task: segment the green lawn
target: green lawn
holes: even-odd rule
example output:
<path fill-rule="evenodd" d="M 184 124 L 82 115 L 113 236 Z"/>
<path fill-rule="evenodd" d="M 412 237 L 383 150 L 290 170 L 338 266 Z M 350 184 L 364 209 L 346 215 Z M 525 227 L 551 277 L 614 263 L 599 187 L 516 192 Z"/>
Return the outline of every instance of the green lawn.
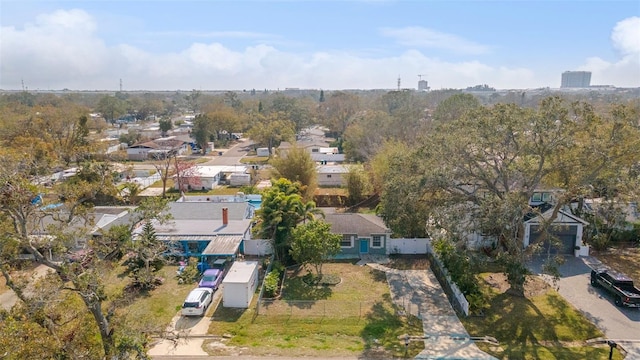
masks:
<path fill-rule="evenodd" d="M 478 343 L 481 349 L 501 359 L 608 359 L 609 347 L 605 346 L 596 347 L 585 344 L 586 340 L 603 336 L 599 330 L 569 304 L 556 292 L 537 278 L 532 278 L 528 286 L 536 288 L 524 297 L 516 297 L 489 285 L 489 276 L 498 276 L 494 274 L 483 274 L 483 289 L 489 301 L 489 306 L 483 316 L 461 319 L 471 336 L 493 336 L 501 343 L 499 347 Z M 616 350 L 614 359 L 623 359 Z"/>
<path fill-rule="evenodd" d="M 126 322 L 133 325 L 138 330 L 154 334 L 164 331 L 181 306 L 188 293 L 194 288 L 193 284 L 182 285 L 177 283 L 176 272 L 178 266 L 166 266 L 161 269 L 158 275 L 164 279 L 164 283 L 152 291 L 139 294 L 134 297 L 128 297 L 125 288 L 130 279 L 122 273 L 126 269 L 120 266 L 109 272 L 105 281 L 105 291 L 110 299 L 117 298 L 126 299 L 126 305 L 120 308 L 118 314 L 124 318 Z"/>
<path fill-rule="evenodd" d="M 261 308 L 260 315 L 256 315 L 255 308 L 256 298 L 250 310 L 237 310 L 225 308 L 220 305 L 215 309 L 209 333 L 216 335 L 232 335 L 227 345 L 242 348 L 242 355 L 307 356 L 363 356 L 368 357 L 382 354 L 383 358 L 404 356 L 404 346 L 398 338 L 401 334 L 422 335 L 422 323 L 416 319 L 399 317 L 390 299 L 389 289 L 383 273 L 349 263 L 325 264 L 324 274 L 340 274 L 342 282 L 336 286 L 315 288 L 307 285 L 302 281 L 305 271 L 289 271 L 282 298 Z M 413 358 L 423 347 L 423 343 L 417 342 L 411 344 L 408 354 Z M 209 350 L 211 355 L 225 355 L 224 350 L 216 348 Z M 273 310 L 284 307 L 285 311 Z M 318 307 L 324 310 L 319 312 Z"/>

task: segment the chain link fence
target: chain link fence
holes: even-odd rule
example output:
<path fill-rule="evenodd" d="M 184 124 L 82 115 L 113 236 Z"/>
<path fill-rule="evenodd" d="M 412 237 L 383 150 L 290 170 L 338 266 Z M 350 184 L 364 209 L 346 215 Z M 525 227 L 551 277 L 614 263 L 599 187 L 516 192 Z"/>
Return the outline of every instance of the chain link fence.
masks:
<path fill-rule="evenodd" d="M 272 316 L 309 317 L 345 318 L 350 317 L 360 318 L 366 316 L 372 311 L 374 306 L 379 301 L 351 301 L 329 300 L 292 300 L 270 299 L 260 299 L 258 309 L 257 315 L 268 317 Z"/>

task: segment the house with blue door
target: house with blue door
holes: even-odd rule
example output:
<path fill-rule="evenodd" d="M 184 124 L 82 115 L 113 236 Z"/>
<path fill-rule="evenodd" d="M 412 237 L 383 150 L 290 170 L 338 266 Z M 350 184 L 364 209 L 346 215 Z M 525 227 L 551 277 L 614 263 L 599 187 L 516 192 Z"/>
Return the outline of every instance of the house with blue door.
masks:
<path fill-rule="evenodd" d="M 178 201 L 169 204 L 169 211 L 173 218 L 169 222 L 162 224 L 155 222 L 154 227 L 157 239 L 168 243 L 173 256 L 188 258 L 189 257 L 197 257 L 200 261 L 209 262 L 221 257 L 233 257 L 242 252 L 243 240 L 251 239 L 251 229 L 256 206 L 242 198 L 232 196 L 223 198 L 219 197 L 183 197 Z"/>
<path fill-rule="evenodd" d="M 340 213 L 324 208 L 325 216 L 324 221 L 331 225 L 331 233 L 342 235 L 341 246 L 341 251 L 337 258 L 360 258 L 365 255 L 387 255 L 387 243 L 392 233 L 379 216 L 372 214 L 350 213 Z"/>

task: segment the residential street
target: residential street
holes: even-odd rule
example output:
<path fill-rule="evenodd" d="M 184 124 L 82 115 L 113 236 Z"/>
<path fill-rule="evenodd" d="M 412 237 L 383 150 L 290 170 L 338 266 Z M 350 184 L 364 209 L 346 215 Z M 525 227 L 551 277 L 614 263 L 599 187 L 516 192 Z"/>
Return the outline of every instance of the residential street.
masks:
<path fill-rule="evenodd" d="M 240 139 L 240 141 L 228 149 L 217 149 L 212 152 L 212 154 L 217 154 L 214 156 L 207 155 L 207 157 L 211 159 L 207 162 L 200 165 L 236 165 L 240 164 L 240 159 L 246 155 L 250 151 L 253 144 L 252 140 L 246 139 Z M 222 152 L 222 155 L 216 155 L 220 152 Z"/>
<path fill-rule="evenodd" d="M 620 308 L 615 306 L 612 298 L 604 290 L 590 285 L 590 272 L 593 267 L 597 267 L 601 264 L 595 257 L 577 257 L 569 256 L 565 258 L 565 263 L 559 267 L 561 277 L 557 284 L 558 292 L 570 303 L 579 310 L 599 328 L 605 333 L 608 339 L 621 340 L 620 345 L 629 352 L 626 359 L 640 359 L 640 309 L 628 308 Z M 530 265 L 531 272 L 541 274 L 542 259 L 534 259 Z M 549 276 L 542 275 L 548 282 L 553 283 Z M 623 340 L 639 341 L 634 343 L 627 343 Z"/>

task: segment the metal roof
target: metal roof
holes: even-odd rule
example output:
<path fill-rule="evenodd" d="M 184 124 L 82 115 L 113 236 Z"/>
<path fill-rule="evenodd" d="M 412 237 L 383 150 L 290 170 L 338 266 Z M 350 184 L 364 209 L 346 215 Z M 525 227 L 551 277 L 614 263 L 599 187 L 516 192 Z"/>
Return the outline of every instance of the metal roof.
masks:
<path fill-rule="evenodd" d="M 238 235 L 221 235 L 213 239 L 205 249 L 202 254 L 205 255 L 233 255 L 237 252 L 243 237 Z"/>
<path fill-rule="evenodd" d="M 238 235 L 222 235 L 218 236 L 212 235 L 157 235 L 157 239 L 163 241 L 175 242 L 182 241 L 209 241 L 207 247 L 203 250 L 202 255 L 231 256 L 235 255 L 244 236 Z"/>

